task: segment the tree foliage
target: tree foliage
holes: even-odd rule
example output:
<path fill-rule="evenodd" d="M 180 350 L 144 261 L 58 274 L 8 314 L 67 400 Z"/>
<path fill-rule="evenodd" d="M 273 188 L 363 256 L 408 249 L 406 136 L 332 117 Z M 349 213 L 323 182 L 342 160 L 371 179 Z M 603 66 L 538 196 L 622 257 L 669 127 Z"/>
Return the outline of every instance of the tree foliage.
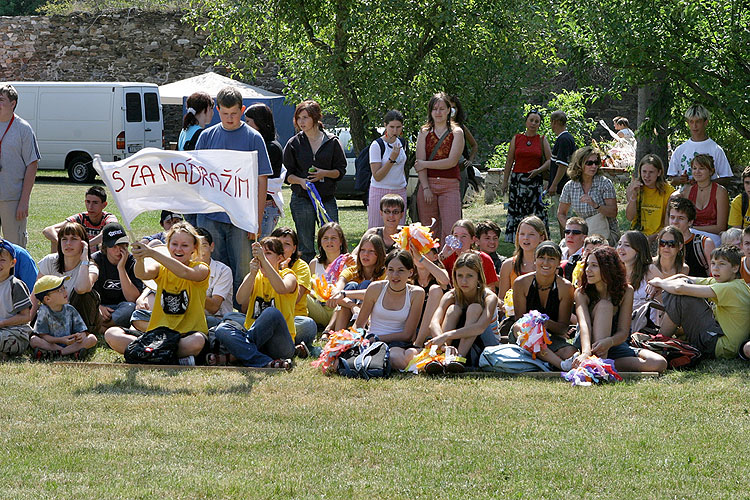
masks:
<path fill-rule="evenodd" d="M 45 0 L 3 0 L 0 4 L 0 16 L 10 16 L 33 15 L 41 5 L 45 3 Z"/>
<path fill-rule="evenodd" d="M 659 106 L 672 108 L 672 123 L 682 123 L 681 115 L 685 101 L 702 102 L 746 139 L 750 139 L 750 44 L 750 0 L 590 0 L 582 3 L 577 0 L 561 0 L 561 13 L 558 19 L 567 41 L 582 58 L 594 64 L 603 63 L 617 70 L 621 78 L 632 84 L 656 86 L 663 98 L 655 101 L 648 116 L 665 115 Z"/>
<path fill-rule="evenodd" d="M 432 93 L 442 90 L 458 95 L 469 114 L 469 126 L 479 135 L 490 137 L 509 133 L 507 121 L 502 120 L 503 110 L 519 106 L 523 99 L 522 89 L 550 79 L 548 69 L 559 62 L 549 41 L 554 36 L 549 27 L 554 25 L 548 0 L 386 0 L 195 0 L 189 19 L 208 34 L 207 53 L 216 56 L 236 74 L 249 77 L 266 63 L 264 55 L 279 63 L 281 76 L 287 85 L 287 96 L 296 101 L 307 98 L 317 99 L 327 112 L 332 112 L 350 124 L 356 149 L 360 149 L 372 139 L 385 111 L 394 108 L 405 112 L 407 130 L 413 133 L 427 119 L 427 103 Z"/>

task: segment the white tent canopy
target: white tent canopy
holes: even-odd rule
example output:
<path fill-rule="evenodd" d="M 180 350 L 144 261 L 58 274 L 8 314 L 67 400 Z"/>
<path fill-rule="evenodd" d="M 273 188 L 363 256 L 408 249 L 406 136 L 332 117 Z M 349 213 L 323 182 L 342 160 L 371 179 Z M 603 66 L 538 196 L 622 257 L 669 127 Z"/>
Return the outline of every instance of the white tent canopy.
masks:
<path fill-rule="evenodd" d="M 219 90 L 227 86 L 234 86 L 240 90 L 244 99 L 258 99 L 281 98 L 282 96 L 258 87 L 237 81 L 213 72 L 209 72 L 204 74 L 160 86 L 159 91 L 162 104 L 173 105 L 183 105 L 183 98 L 199 90 L 206 92 L 215 98 Z"/>

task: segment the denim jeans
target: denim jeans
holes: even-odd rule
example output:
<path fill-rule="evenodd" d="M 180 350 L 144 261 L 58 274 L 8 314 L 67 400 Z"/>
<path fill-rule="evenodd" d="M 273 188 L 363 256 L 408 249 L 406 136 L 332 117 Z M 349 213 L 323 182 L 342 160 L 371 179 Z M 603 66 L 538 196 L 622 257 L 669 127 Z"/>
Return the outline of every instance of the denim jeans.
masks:
<path fill-rule="evenodd" d="M 275 359 L 293 358 L 295 348 L 284 317 L 278 309 L 270 307 L 261 313 L 249 330 L 239 328 L 232 323 L 227 321 L 222 322 L 216 329 L 215 335 L 224 347 L 246 367 L 265 367 Z"/>
<path fill-rule="evenodd" d="M 312 347 L 314 341 L 317 335 L 317 324 L 313 319 L 307 316 L 295 316 L 294 323 L 295 321 L 296 336 L 294 340 L 295 344 L 305 343 L 309 348 Z"/>
<path fill-rule="evenodd" d="M 135 302 L 125 302 L 113 305 L 106 305 L 104 306 L 113 309 L 111 316 L 111 319 L 114 324 L 123 328 L 129 328 L 131 316 L 135 310 Z"/>
<path fill-rule="evenodd" d="M 306 193 L 301 196 L 292 193 L 289 205 L 295 225 L 299 242 L 298 249 L 303 260 L 310 262 L 315 255 L 316 225 L 317 216 L 313 205 Z M 338 222 L 338 211 L 335 197 L 323 203 L 324 208 L 333 221 Z"/>
<path fill-rule="evenodd" d="M 267 237 L 272 233 L 281 217 L 281 212 L 278 207 L 274 204 L 275 205 L 266 205 L 264 211 L 261 227 L 261 237 Z"/>
<path fill-rule="evenodd" d="M 236 296 L 237 291 L 243 280 L 249 271 L 249 263 L 251 259 L 251 244 L 247 232 L 229 223 L 220 222 L 210 219 L 205 214 L 198 214 L 198 226 L 205 228 L 211 233 L 215 247 L 211 257 L 229 266 L 233 274 L 233 296 Z M 240 306 L 234 299 L 234 307 L 240 310 Z"/>

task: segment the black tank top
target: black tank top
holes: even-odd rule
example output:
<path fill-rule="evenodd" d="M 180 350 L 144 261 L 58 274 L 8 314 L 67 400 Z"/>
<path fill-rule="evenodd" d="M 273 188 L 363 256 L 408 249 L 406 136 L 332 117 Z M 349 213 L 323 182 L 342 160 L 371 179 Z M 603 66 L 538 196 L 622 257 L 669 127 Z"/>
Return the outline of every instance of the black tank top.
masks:
<path fill-rule="evenodd" d="M 526 307 L 528 311 L 535 310 L 547 315 L 552 321 L 558 321 L 560 302 L 556 277 L 549 292 L 546 305 L 542 305 L 537 283 L 535 277 L 534 277 L 528 291 L 526 303 Z"/>
<path fill-rule="evenodd" d="M 690 268 L 689 275 L 696 277 L 708 277 L 706 266 L 704 265 L 705 257 L 703 253 L 703 239 L 706 237 L 702 235 L 694 235 L 692 240 L 684 244 L 685 252 L 685 262 Z M 700 257 L 698 254 L 700 252 Z"/>

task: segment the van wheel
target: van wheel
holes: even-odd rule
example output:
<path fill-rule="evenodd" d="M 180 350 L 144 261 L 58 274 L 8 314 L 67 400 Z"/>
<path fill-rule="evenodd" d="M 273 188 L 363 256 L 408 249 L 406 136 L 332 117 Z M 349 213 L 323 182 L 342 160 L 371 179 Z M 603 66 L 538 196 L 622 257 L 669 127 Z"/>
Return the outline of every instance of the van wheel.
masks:
<path fill-rule="evenodd" d="M 86 154 L 81 153 L 71 156 L 66 166 L 70 179 L 77 183 L 91 183 L 97 174 L 92 165 L 92 159 Z"/>

